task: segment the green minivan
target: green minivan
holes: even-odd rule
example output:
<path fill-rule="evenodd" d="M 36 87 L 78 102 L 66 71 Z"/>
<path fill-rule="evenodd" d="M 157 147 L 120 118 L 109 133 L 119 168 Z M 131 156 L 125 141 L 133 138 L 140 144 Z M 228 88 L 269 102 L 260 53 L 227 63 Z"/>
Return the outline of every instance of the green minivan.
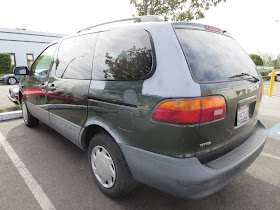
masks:
<path fill-rule="evenodd" d="M 219 28 L 201 24 L 181 22 L 160 22 L 158 18 L 153 16 L 144 16 L 102 24 L 85 29 L 73 35 L 62 38 L 48 45 L 30 67 L 15 67 L 14 74 L 25 75 L 21 81 L 19 96 L 21 102 L 24 122 L 28 127 L 36 127 L 40 121 L 50 126 L 83 150 L 87 150 L 90 164 L 96 184 L 104 194 L 113 198 L 123 196 L 132 191 L 137 181 L 182 198 L 192 199 L 205 197 L 219 190 L 246 170 L 259 155 L 267 139 L 267 130 L 257 117 L 263 91 L 263 81 L 253 62 L 247 54 L 227 32 Z"/>

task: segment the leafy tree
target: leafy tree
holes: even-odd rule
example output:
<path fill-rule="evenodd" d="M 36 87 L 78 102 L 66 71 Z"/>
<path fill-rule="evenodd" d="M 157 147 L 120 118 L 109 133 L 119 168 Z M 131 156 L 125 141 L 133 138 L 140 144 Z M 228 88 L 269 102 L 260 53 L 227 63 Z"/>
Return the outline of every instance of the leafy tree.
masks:
<path fill-rule="evenodd" d="M 204 12 L 208 10 L 213 6 L 217 6 L 218 3 L 222 2 L 226 2 L 226 0 L 180 0 L 182 1 L 176 0 L 130 0 L 130 3 L 134 5 L 136 9 L 138 16 L 149 15 L 162 15 L 164 18 L 164 22 L 169 20 L 174 21 L 189 21 L 195 19 L 197 20 L 205 17 Z"/>
<path fill-rule="evenodd" d="M 263 66 L 263 61 L 261 57 L 259 55 L 255 54 L 251 54 L 249 55 L 255 64 L 255 65 L 259 66 Z"/>
<path fill-rule="evenodd" d="M 275 60 L 274 59 L 273 64 L 275 69 L 279 69 L 280 67 L 280 53 Z"/>
<path fill-rule="evenodd" d="M 263 53 L 262 56 L 263 62 L 265 66 L 272 66 L 273 65 L 272 58 L 273 60 L 273 55 L 270 53 Z"/>

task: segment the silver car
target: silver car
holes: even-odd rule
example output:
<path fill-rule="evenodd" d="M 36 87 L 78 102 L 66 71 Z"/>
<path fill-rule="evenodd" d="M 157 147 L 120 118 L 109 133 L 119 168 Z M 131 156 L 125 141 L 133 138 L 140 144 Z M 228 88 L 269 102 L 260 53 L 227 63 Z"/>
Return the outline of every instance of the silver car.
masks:
<path fill-rule="evenodd" d="M 10 75 L 6 75 L 0 78 L 0 83 L 6 83 L 12 85 L 13 85 L 20 81 L 20 80 L 22 76 L 20 75 L 8 74 Z"/>
<path fill-rule="evenodd" d="M 9 92 L 8 97 L 10 101 L 16 104 L 19 104 L 19 87 L 17 86 L 18 87 L 9 88 Z"/>

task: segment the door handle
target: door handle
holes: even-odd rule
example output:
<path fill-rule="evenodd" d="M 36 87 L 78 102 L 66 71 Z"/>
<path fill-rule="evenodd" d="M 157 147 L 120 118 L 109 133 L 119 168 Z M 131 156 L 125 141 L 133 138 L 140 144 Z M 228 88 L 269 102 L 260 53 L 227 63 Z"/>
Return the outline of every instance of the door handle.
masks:
<path fill-rule="evenodd" d="M 50 87 L 49 85 L 49 90 L 51 91 L 55 91 L 56 88 L 53 83 Z"/>
<path fill-rule="evenodd" d="M 40 86 L 42 90 L 45 90 L 46 86 L 45 83 L 42 83 Z"/>

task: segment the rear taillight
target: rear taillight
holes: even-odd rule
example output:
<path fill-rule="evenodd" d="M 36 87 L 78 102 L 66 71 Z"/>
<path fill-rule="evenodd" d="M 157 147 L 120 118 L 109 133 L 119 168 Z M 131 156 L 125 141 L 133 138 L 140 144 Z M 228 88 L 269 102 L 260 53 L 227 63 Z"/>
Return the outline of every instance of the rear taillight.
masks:
<path fill-rule="evenodd" d="M 222 118 L 225 116 L 226 110 L 226 104 L 224 98 L 220 96 L 216 96 L 212 97 L 202 98 L 202 104 L 203 102 L 202 108 L 202 112 L 200 122 L 206 122 L 211 121 Z"/>
<path fill-rule="evenodd" d="M 260 101 L 261 101 L 263 94 L 264 90 L 264 86 L 262 86 L 260 96 Z"/>
<path fill-rule="evenodd" d="M 194 124 L 198 123 L 200 119 L 201 109 L 201 100 L 199 99 L 183 99 L 179 100 L 171 100 L 162 102 L 159 106 L 158 106 L 153 114 L 152 119 L 156 121 L 171 123 L 178 124 Z"/>
<path fill-rule="evenodd" d="M 177 124 L 196 124 L 202 122 L 207 122 L 219 119 L 224 117 L 226 112 L 226 104 L 224 98 L 220 96 L 216 96 L 212 97 L 201 98 L 187 99 L 176 99 L 172 100 L 164 101 L 158 105 L 151 118 L 156 121 Z"/>

